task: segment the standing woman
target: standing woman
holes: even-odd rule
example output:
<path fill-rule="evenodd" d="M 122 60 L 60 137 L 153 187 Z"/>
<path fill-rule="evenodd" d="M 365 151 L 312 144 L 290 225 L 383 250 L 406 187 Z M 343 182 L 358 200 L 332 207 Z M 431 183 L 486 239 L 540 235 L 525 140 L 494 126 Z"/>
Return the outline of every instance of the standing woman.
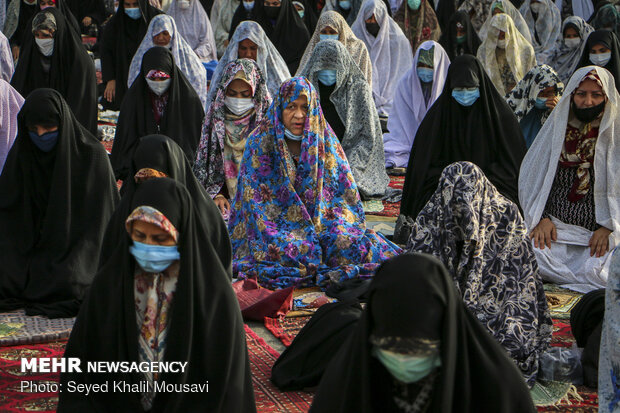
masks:
<path fill-rule="evenodd" d="M 120 0 L 117 11 L 107 24 L 103 36 L 101 53 L 102 73 L 103 82 L 106 86 L 103 97 L 110 107 L 117 109 L 120 107 L 127 90 L 127 81 L 130 63 L 136 51 L 146 32 L 152 18 L 161 12 L 148 4 L 147 0 Z"/>
<path fill-rule="evenodd" d="M 100 27 L 108 17 L 105 10 L 104 0 L 68 0 L 68 4 L 69 8 L 80 24 L 82 33 L 88 34 L 90 27 L 93 25 Z"/>
<path fill-rule="evenodd" d="M 555 4 L 552 0 L 525 0 L 519 10 L 523 16 L 530 30 L 531 38 L 531 43 L 535 51 L 537 64 L 546 64 L 549 60 L 554 51 L 557 42 L 561 36 L 561 17 L 560 12 Z"/>
<path fill-rule="evenodd" d="M 9 41 L 5 35 L 0 32 L 0 78 L 10 83 L 10 81 L 14 73 L 14 61 Z"/>
<path fill-rule="evenodd" d="M 0 309 L 5 312 L 24 307 L 29 314 L 42 314 L 51 318 L 75 316 L 97 269 L 97 263 L 104 231 L 118 201 L 118 191 L 105 148 L 76 119 L 60 93 L 51 89 L 37 89 L 28 96 L 18 116 L 18 135 L 8 155 L 0 179 L 0 243 L 3 256 L 0 272 Z"/>
<path fill-rule="evenodd" d="M 451 18 L 439 41 L 451 60 L 458 56 L 465 54 L 476 56 L 479 47 L 482 42 L 473 27 L 467 13 L 458 10 Z"/>
<path fill-rule="evenodd" d="M 557 44 L 555 49 L 549 61 L 549 65 L 554 68 L 562 82 L 566 83 L 570 78 L 576 69 L 577 69 L 586 46 L 588 37 L 595 30 L 579 16 L 571 16 L 564 20 L 562 28 L 562 37 Z"/>
<path fill-rule="evenodd" d="M 37 0 L 40 10 L 44 10 L 50 8 L 57 8 L 61 13 L 64 17 L 66 21 L 68 26 L 73 30 L 77 36 L 81 38 L 81 33 L 80 26 L 76 18 L 67 4 L 65 0 Z"/>
<path fill-rule="evenodd" d="M 40 11 L 36 0 L 12 0 L 8 8 L 4 27 L 2 31 L 10 41 L 13 56 L 16 61 L 18 59 L 23 37 L 25 33 L 29 33 L 31 29 L 30 21 L 35 14 Z"/>
<path fill-rule="evenodd" d="M 157 133 L 168 136 L 179 144 L 191 162 L 195 159 L 196 151 L 200 138 L 200 133 L 204 117 L 203 106 L 198 96 L 185 76 L 176 65 L 171 51 L 167 48 L 156 46 L 145 53 L 142 62 L 140 75 L 136 79 L 127 94 L 120 111 L 113 148 L 110 159 L 117 178 L 124 180 L 129 169 L 129 164 L 139 137 Z"/>
<path fill-rule="evenodd" d="M 488 16 L 478 33 L 480 38 L 486 39 L 492 18 L 497 14 L 504 13 L 509 15 L 513 21 L 517 29 L 528 42 L 532 43 L 530 31 L 528 26 L 525 20 L 518 10 L 509 0 L 496 0 L 491 6 Z"/>
<path fill-rule="evenodd" d="M 93 135 L 97 137 L 97 103 L 96 76 L 93 61 L 88 55 L 81 42 L 81 38 L 67 26 L 66 21 L 61 12 L 55 8 L 48 8 L 34 16 L 32 23 L 32 34 L 24 37 L 21 55 L 11 82 L 12 86 L 24 96 L 39 88 L 51 88 L 57 90 L 63 97 L 72 110 L 77 120 Z"/>
<path fill-rule="evenodd" d="M 346 21 L 349 26 L 352 26 L 356 19 L 363 2 L 363 0 L 326 0 L 323 8 L 322 13 L 329 11 L 334 11 L 340 14 Z"/>
<path fill-rule="evenodd" d="M 217 60 L 217 53 L 214 34 L 209 18 L 199 0 L 174 0 L 167 12 L 175 21 L 178 31 L 200 59 L 206 63 L 213 60 Z"/>
<path fill-rule="evenodd" d="M 427 0 L 408 0 L 402 2 L 401 7 L 394 13 L 394 19 L 407 37 L 410 43 L 412 51 L 416 51 L 419 45 L 425 41 L 429 40 L 438 41 L 441 35 L 441 29 L 432 6 Z"/>
<path fill-rule="evenodd" d="M 109 373 L 63 373 L 60 381 L 66 386 L 69 381 L 87 384 L 102 384 L 122 381 L 140 387 L 141 392 L 62 392 L 58 407 L 58 413 L 84 411 L 149 412 L 160 411 L 238 413 L 256 413 L 242 317 L 230 281 L 226 266 L 219 258 L 213 228 L 219 226 L 222 220 L 205 222 L 186 188 L 170 178 L 158 178 L 143 182 L 132 197 L 129 216 L 115 216 L 107 228 L 118 233 L 102 246 L 110 254 L 101 264 L 88 297 L 75 323 L 65 353 L 69 357 L 78 357 L 83 363 L 96 361 L 142 363 L 187 362 L 182 372 Z M 154 391 L 155 383 L 176 386 L 202 386 L 198 391 Z M 215 205 L 210 201 L 209 208 L 217 214 Z"/>
<path fill-rule="evenodd" d="M 18 129 L 17 115 L 24 102 L 24 98 L 4 80 L 0 80 L 0 173 L 1 173 L 7 156 L 17 135 Z"/>
<path fill-rule="evenodd" d="M 587 40 L 579 66 L 580 68 L 591 65 L 595 65 L 607 69 L 612 75 L 615 81 L 616 89 L 620 91 L 620 43 L 616 34 L 610 30 L 602 29 L 591 33 Z"/>

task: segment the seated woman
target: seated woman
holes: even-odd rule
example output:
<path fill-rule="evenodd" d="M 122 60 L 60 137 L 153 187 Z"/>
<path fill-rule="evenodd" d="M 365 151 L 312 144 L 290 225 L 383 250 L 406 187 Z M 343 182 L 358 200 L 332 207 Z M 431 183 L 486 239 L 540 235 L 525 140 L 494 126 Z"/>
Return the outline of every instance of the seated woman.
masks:
<path fill-rule="evenodd" d="M 343 17 L 338 13 L 334 11 L 326 11 L 321 14 L 315 30 L 302 57 L 300 65 L 296 75 L 301 75 L 302 71 L 311 57 L 318 42 L 330 39 L 337 40 L 343 44 L 363 74 L 370 86 L 372 86 L 372 63 L 367 49 L 365 43 L 356 37 Z"/>
<path fill-rule="evenodd" d="M 394 20 L 404 32 L 410 43 L 412 51 L 416 51 L 420 44 L 428 40 L 438 41 L 441 35 L 441 30 L 432 5 L 426 0 L 408 0 L 402 2 L 399 8 L 394 15 Z"/>
<path fill-rule="evenodd" d="M 354 34 L 366 44 L 373 66 L 372 77 L 373 98 L 379 115 L 387 117 L 391 107 L 397 82 L 402 74 L 411 68 L 413 64 L 413 55 L 409 42 L 403 32 L 388 14 L 387 8 L 382 0 L 367 0 L 362 5 L 356 21 L 351 28 Z"/>
<path fill-rule="evenodd" d="M 522 15 L 509 0 L 497 0 L 491 4 L 489 14 L 479 32 L 479 37 L 485 39 L 488 35 L 489 28 L 491 27 L 490 23 L 494 15 L 503 13 L 508 14 L 511 18 L 517 29 L 530 44 L 532 43 L 529 28 Z"/>
<path fill-rule="evenodd" d="M 329 11 L 334 11 L 341 15 L 346 21 L 349 26 L 352 26 L 356 19 L 358 15 L 363 2 L 363 0 L 326 0 L 323 8 L 321 14 L 325 13 Z"/>
<path fill-rule="evenodd" d="M 529 42 L 518 31 L 509 15 L 501 13 L 492 17 L 488 34 L 478 50 L 477 57 L 483 65 L 497 90 L 503 96 L 510 92 L 532 67 L 536 66 L 536 60 L 534 50 Z"/>
<path fill-rule="evenodd" d="M 349 279 L 370 277 L 380 262 L 399 253 L 400 249 L 371 230 L 366 229 L 365 218 L 357 187 L 344 153 L 337 139 L 323 117 L 316 90 L 305 78 L 294 78 L 284 83 L 263 120 L 247 139 L 229 225 L 233 248 L 233 274 L 241 278 L 256 277 L 262 285 L 271 288 L 298 287 L 319 285 L 323 287 Z"/>
<path fill-rule="evenodd" d="M 215 99 L 211 104 L 207 113 L 194 167 L 194 173 L 207 192 L 214 200 L 224 216 L 228 217 L 230 210 L 230 200 L 235 198 L 239 171 L 248 135 L 260 124 L 271 103 L 271 97 L 267 89 L 265 81 L 256 63 L 249 59 L 237 59 L 227 65 L 219 83 L 211 86 L 217 90 Z"/>
<path fill-rule="evenodd" d="M 529 148 L 546 120 L 557 104 L 562 95 L 564 89 L 564 85 L 551 67 L 547 65 L 539 65 L 530 70 L 525 76 L 506 97 L 506 101 L 515 114 L 520 124 L 527 147 Z"/>
<path fill-rule="evenodd" d="M 120 111 L 114 142 L 110 159 L 117 178 L 124 180 L 127 176 L 130 161 L 139 137 L 157 133 L 165 134 L 179 144 L 190 161 L 194 160 L 200 136 L 204 113 L 200 99 L 185 76 L 176 65 L 171 50 L 156 45 L 145 53 L 141 65 L 141 73 L 128 91 Z"/>
<path fill-rule="evenodd" d="M 47 87 L 57 90 L 68 103 L 78 121 L 93 135 L 97 137 L 97 97 L 95 69 L 92 60 L 87 53 L 81 42 L 81 38 L 67 27 L 66 21 L 61 12 L 55 8 L 48 8 L 34 16 L 32 23 L 32 34 L 25 35 L 15 73 L 10 84 L 23 96 L 27 96 L 35 89 Z"/>
<path fill-rule="evenodd" d="M 539 358 L 547 349 L 551 340 L 552 324 L 533 249 L 528 236 L 527 229 L 516 204 L 501 195 L 485 176 L 481 169 L 469 162 L 457 162 L 444 169 L 436 191 L 417 217 L 407 247 L 408 251 L 434 255 L 445 265 L 460 293 L 467 308 L 486 328 L 504 348 L 519 368 L 530 387 L 534 384 L 538 372 Z"/>
<path fill-rule="evenodd" d="M 269 91 L 272 96 L 276 95 L 283 81 L 291 77 L 287 66 L 279 53 L 266 35 L 262 28 L 258 23 L 251 21 L 244 21 L 238 26 L 231 39 L 229 44 L 219 62 L 211 80 L 211 85 L 217 85 L 221 83 L 221 78 L 224 72 L 225 67 L 231 62 L 239 58 L 244 58 L 254 60 L 257 64 L 266 83 Z M 207 100 L 210 105 L 216 95 L 218 87 L 210 87 Z"/>
<path fill-rule="evenodd" d="M 105 149 L 75 118 L 66 102 L 58 92 L 50 89 L 38 89 L 28 96 L 18 116 L 18 135 L 7 157 L 0 179 L 0 244 L 3 258 L 0 268 L 0 311 L 8 311 L 24 307 L 29 314 L 41 314 L 51 317 L 71 317 L 76 315 L 80 304 L 97 268 L 97 261 L 105 228 L 118 200 L 118 191 Z"/>
<path fill-rule="evenodd" d="M 385 167 L 403 168 L 407 166 L 417 130 L 429 109 L 442 92 L 444 87 L 450 61 L 444 49 L 437 43 L 433 41 L 425 41 L 418 49 L 414 58 L 415 65 L 402 76 L 397 85 L 392 109 L 388 119 L 388 133 L 384 135 L 385 157 Z"/>
<path fill-rule="evenodd" d="M 562 21 L 559 9 L 554 1 L 550 0 L 525 0 L 519 10 L 521 14 L 524 18 L 529 28 L 531 36 L 531 44 L 534 48 L 538 64 L 546 64 L 553 53 L 557 42 L 562 35 L 560 31 Z"/>
<path fill-rule="evenodd" d="M 581 292 L 587 292 L 596 288 L 604 288 L 607 280 L 607 262 L 610 256 L 609 252 L 617 243 L 620 208 L 617 191 L 620 184 L 616 162 L 620 157 L 615 126 L 619 115 L 618 104 L 620 97 L 614 86 L 613 76 L 605 69 L 595 66 L 589 66 L 576 71 L 569 82 L 564 95 L 542 128 L 523 161 L 519 178 L 519 196 L 527 225 L 530 229 L 541 274 L 547 280 Z"/>
<path fill-rule="evenodd" d="M 98 271 L 87 299 L 74 325 L 65 353 L 67 357 L 78 357 L 83 364 L 98 361 L 111 362 L 146 363 L 187 362 L 182 373 L 158 372 L 124 373 L 120 372 L 94 373 L 86 371 L 61 374 L 61 382 L 65 386 L 71 381 L 92 385 L 123 382 L 134 385 L 141 384 L 139 392 L 62 392 L 57 412 L 100 411 L 184 411 L 256 412 L 242 317 L 224 264 L 219 260 L 210 229 L 222 222 L 204 222 L 186 187 L 169 178 L 156 178 L 142 183 L 132 196 L 129 216 L 115 215 L 108 228 L 111 232 L 124 227 L 125 232 L 104 244 L 102 250 L 111 252 Z M 178 389 L 174 391 L 156 391 L 157 384 Z M 217 214 L 217 207 L 209 200 L 209 207 Z M 177 390 L 185 387 L 194 391 Z"/>
<path fill-rule="evenodd" d="M 595 30 L 581 18 L 576 16 L 571 16 L 564 20 L 562 27 L 562 37 L 558 42 L 554 51 L 549 60 L 549 65 L 554 68 L 563 83 L 567 83 L 579 64 L 585 48 L 588 37 Z"/>
<path fill-rule="evenodd" d="M 3 168 L 7 155 L 13 144 L 18 132 L 18 127 L 17 116 L 24 102 L 24 98 L 5 81 L 0 79 L 0 173 L 2 173 Z"/>
<path fill-rule="evenodd" d="M 435 191 L 441 174 L 445 167 L 454 162 L 469 161 L 479 166 L 487 177 L 499 191 L 503 195 L 514 202 L 518 202 L 517 184 L 519 167 L 526 151 L 525 142 L 514 114 L 495 88 L 478 60 L 469 54 L 457 58 L 451 63 L 443 92 L 428 112 L 418 129 L 409 161 L 401 205 L 401 221 L 407 217 L 414 220 Z"/>
<path fill-rule="evenodd" d="M 129 89 L 135 80 L 140 74 L 142 62 L 145 53 L 153 47 L 158 46 L 165 47 L 171 50 L 176 65 L 183 73 L 192 86 L 197 95 L 199 96 L 204 107 L 206 107 L 207 91 L 207 75 L 206 70 L 199 58 L 180 34 L 172 17 L 164 14 L 156 16 L 152 19 L 146 34 L 134 56 L 129 67 L 128 82 Z"/>
<path fill-rule="evenodd" d="M 620 378 L 620 348 L 618 344 L 620 341 L 620 332 L 618 328 L 620 325 L 620 309 L 617 304 L 620 299 L 620 253 L 616 252 L 611 260 L 610 272 L 605 295 L 605 313 L 601 340 L 599 364 L 599 378 L 598 382 L 599 410 L 600 413 L 612 413 L 617 412 L 620 407 L 620 400 L 618 393 Z"/>
<path fill-rule="evenodd" d="M 615 81 L 616 89 L 620 91 L 620 43 L 617 36 L 614 32 L 605 29 L 593 31 L 588 38 L 583 53 L 579 67 L 594 65 L 607 69 L 612 75 Z"/>
<path fill-rule="evenodd" d="M 318 43 L 312 55 L 301 74 L 310 80 L 318 91 L 322 110 L 325 119 L 339 141 L 345 153 L 359 192 L 363 199 L 383 196 L 389 183 L 389 178 L 385 170 L 385 161 L 383 141 L 379 119 L 374 104 L 370 87 L 344 46 L 340 42 L 333 40 L 323 40 Z"/>
<path fill-rule="evenodd" d="M 449 274 L 441 263 L 428 254 L 406 254 L 390 260 L 381 266 L 371 283 L 368 293 L 368 303 L 352 335 L 331 361 L 316 392 L 310 413 L 333 412 L 388 413 L 407 412 L 511 413 L 535 413 L 536 409 L 521 374 L 497 342 L 468 310 L 459 297 Z M 397 318 L 404 310 L 408 315 Z"/>
<path fill-rule="evenodd" d="M 481 42 L 479 37 L 473 27 L 468 15 L 465 12 L 459 11 L 453 15 L 448 24 L 447 29 L 443 31 L 442 36 L 439 41 L 451 60 L 458 56 L 465 54 L 476 55 Z"/>
<path fill-rule="evenodd" d="M 213 30 L 208 16 L 199 0 L 188 0 L 184 1 L 174 0 L 167 12 L 175 21 L 180 35 L 189 45 L 201 61 L 206 63 L 210 61 L 217 60 L 217 52 Z"/>

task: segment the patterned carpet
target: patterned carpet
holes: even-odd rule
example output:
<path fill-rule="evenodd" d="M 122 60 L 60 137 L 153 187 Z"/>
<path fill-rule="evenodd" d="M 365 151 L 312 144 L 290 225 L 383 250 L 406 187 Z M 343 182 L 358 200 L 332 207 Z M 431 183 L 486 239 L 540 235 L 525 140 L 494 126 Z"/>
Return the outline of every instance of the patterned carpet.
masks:
<path fill-rule="evenodd" d="M 385 201 L 381 201 L 383 202 L 383 209 L 379 212 L 367 212 L 366 215 L 369 216 L 379 216 L 386 217 L 397 218 L 400 210 L 400 202 L 393 203 Z M 390 182 L 389 186 L 396 189 L 403 189 L 404 181 L 406 176 L 394 176 L 390 175 Z"/>
<path fill-rule="evenodd" d="M 35 316 L 27 316 L 23 310 L 13 311 L 15 312 L 4 313 L 0 313 L 0 347 L 5 346 L 11 346 L 29 344 L 48 343 L 53 341 L 64 340 L 68 339 L 75 319 L 73 318 L 49 319 L 45 317 Z"/>

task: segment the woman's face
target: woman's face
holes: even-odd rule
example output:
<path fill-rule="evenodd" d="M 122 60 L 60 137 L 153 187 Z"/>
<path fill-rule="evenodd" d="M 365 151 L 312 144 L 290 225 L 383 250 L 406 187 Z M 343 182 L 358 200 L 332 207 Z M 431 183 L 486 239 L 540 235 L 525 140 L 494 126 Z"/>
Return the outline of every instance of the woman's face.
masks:
<path fill-rule="evenodd" d="M 257 52 L 258 46 L 251 39 L 245 39 L 238 43 L 238 58 L 245 58 L 256 61 L 257 59 Z"/>
<path fill-rule="evenodd" d="M 498 38 L 498 40 L 504 40 L 505 38 L 505 32 L 501 31 L 499 31 Z"/>
<path fill-rule="evenodd" d="M 333 28 L 329 26 L 325 26 L 320 30 L 320 34 L 331 35 L 338 35 L 339 33 Z"/>
<path fill-rule="evenodd" d="M 144 244 L 166 246 L 170 246 L 177 245 L 173 237 L 168 232 L 153 224 L 142 221 L 134 221 L 132 225 L 131 237 L 133 241 L 136 241 Z"/>
<path fill-rule="evenodd" d="M 564 32 L 564 38 L 567 39 L 578 38 L 579 36 L 578 32 L 572 27 L 567 27 L 565 31 Z"/>
<path fill-rule="evenodd" d="M 55 0 L 41 0 L 40 2 L 40 6 L 41 10 L 42 10 L 49 7 L 56 7 Z"/>
<path fill-rule="evenodd" d="M 170 44 L 171 38 L 171 36 L 167 30 L 164 30 L 164 31 L 158 34 L 153 37 L 153 41 L 154 45 L 159 46 L 166 47 Z"/>
<path fill-rule="evenodd" d="M 581 109 L 588 108 L 598 105 L 605 101 L 605 95 L 601 86 L 593 80 L 589 79 L 584 79 L 575 91 L 573 95 L 573 101 L 576 106 Z"/>
<path fill-rule="evenodd" d="M 599 54 L 606 53 L 611 52 L 609 51 L 611 50 L 604 45 L 600 44 L 596 44 L 591 47 L 590 52 L 592 54 Z"/>
<path fill-rule="evenodd" d="M 32 125 L 27 127 L 27 128 L 29 132 L 33 132 L 40 136 L 44 135 L 46 133 L 53 132 L 58 130 L 58 126 L 54 125 Z"/>
<path fill-rule="evenodd" d="M 125 9 L 130 8 L 138 8 L 139 6 L 139 1 L 137 0 L 124 0 L 123 3 L 124 3 L 124 7 Z"/>
<path fill-rule="evenodd" d="M 226 90 L 226 96 L 236 98 L 252 98 L 252 93 L 251 86 L 246 82 L 240 79 L 235 79 L 229 84 Z"/>
<path fill-rule="evenodd" d="M 284 125 L 289 131 L 295 135 L 301 135 L 303 132 L 308 111 L 308 102 L 306 96 L 303 95 L 294 101 L 290 102 L 282 112 L 282 121 Z"/>
<path fill-rule="evenodd" d="M 43 30 L 39 30 L 35 31 L 34 36 L 35 38 L 40 39 L 52 39 L 54 36 L 54 32 L 50 30 L 46 29 L 41 29 Z"/>

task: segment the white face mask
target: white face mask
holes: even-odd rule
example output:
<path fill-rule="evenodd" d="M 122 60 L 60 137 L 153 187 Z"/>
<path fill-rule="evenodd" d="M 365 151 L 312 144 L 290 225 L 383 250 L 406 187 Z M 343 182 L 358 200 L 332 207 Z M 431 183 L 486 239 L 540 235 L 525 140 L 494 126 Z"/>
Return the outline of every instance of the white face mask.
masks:
<path fill-rule="evenodd" d="M 532 12 L 536 14 L 538 14 L 540 11 L 542 5 L 540 4 L 542 3 L 531 3 L 530 7 Z"/>
<path fill-rule="evenodd" d="M 579 38 L 571 38 L 569 39 L 565 38 L 564 41 L 565 45 L 570 48 L 573 49 L 578 48 L 581 43 L 581 39 Z"/>
<path fill-rule="evenodd" d="M 188 0 L 178 0 L 178 4 L 181 10 L 186 10 L 188 9 L 190 5 L 190 1 Z"/>
<path fill-rule="evenodd" d="M 44 56 L 48 57 L 52 55 L 53 54 L 54 44 L 54 40 L 53 38 L 47 39 L 41 39 L 35 38 L 35 41 L 40 51 Z"/>
<path fill-rule="evenodd" d="M 608 52 L 604 53 L 594 54 L 590 53 L 589 55 L 590 61 L 595 65 L 603 67 L 610 61 L 611 57 L 611 52 Z"/>
<path fill-rule="evenodd" d="M 502 39 L 500 40 L 498 39 L 497 43 L 497 47 L 501 49 L 505 49 L 506 45 L 506 39 Z"/>
<path fill-rule="evenodd" d="M 251 98 L 240 98 L 230 97 L 226 96 L 224 102 L 229 111 L 235 115 L 239 116 L 245 113 L 255 106 Z"/>
<path fill-rule="evenodd" d="M 146 81 L 149 87 L 152 91 L 154 93 L 159 96 L 163 94 L 169 89 L 172 79 L 166 79 L 162 81 L 155 81 L 147 78 Z"/>

